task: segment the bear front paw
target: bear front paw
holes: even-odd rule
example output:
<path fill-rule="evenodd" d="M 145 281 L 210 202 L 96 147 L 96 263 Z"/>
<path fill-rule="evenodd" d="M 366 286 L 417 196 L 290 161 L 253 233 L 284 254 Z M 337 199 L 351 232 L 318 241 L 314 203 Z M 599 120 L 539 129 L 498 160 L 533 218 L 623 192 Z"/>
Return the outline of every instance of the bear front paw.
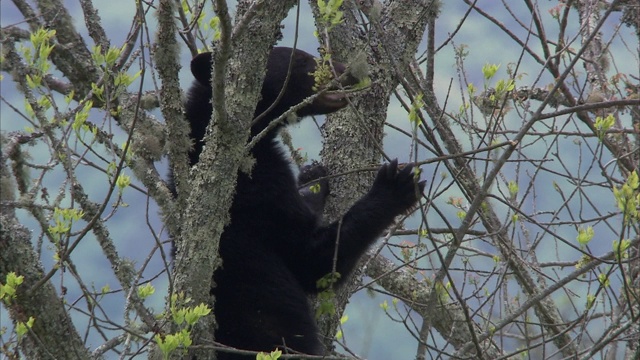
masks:
<path fill-rule="evenodd" d="M 324 197 L 326 197 L 329 193 L 329 181 L 326 177 L 328 176 L 328 172 L 326 168 L 318 162 L 314 161 L 312 164 L 303 166 L 300 169 L 298 180 L 299 191 L 302 196 L 306 196 L 310 193 L 318 193 Z M 322 179 L 316 182 L 317 179 Z"/>
<path fill-rule="evenodd" d="M 320 217 L 323 211 L 326 200 L 329 193 L 329 182 L 327 178 L 328 172 L 320 163 L 314 161 L 311 165 L 307 165 L 300 168 L 300 173 L 298 177 L 298 192 L 303 200 L 311 210 L 314 213 Z"/>
<path fill-rule="evenodd" d="M 316 161 L 314 161 L 309 165 L 305 165 L 300 168 L 300 172 L 298 178 L 298 183 L 301 185 L 306 184 L 314 180 L 328 176 L 328 171 L 323 165 Z M 322 180 L 327 182 L 327 179 Z"/>
<path fill-rule="evenodd" d="M 410 164 L 404 166 L 402 169 L 398 170 L 398 162 L 395 158 L 390 163 L 382 165 L 378 171 L 373 185 L 370 191 L 369 195 L 380 198 L 385 207 L 395 210 L 398 214 L 405 213 L 413 208 L 421 197 L 427 181 L 418 181 L 416 184 L 415 177 L 414 166 Z"/>

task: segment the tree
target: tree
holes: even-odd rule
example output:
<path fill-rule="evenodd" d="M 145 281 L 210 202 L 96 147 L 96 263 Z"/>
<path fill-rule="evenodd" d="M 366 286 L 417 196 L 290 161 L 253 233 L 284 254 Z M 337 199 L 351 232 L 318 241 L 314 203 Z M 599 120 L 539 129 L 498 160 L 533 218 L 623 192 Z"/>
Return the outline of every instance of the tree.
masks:
<path fill-rule="evenodd" d="M 334 219 L 367 189 L 381 158 L 419 163 L 429 184 L 423 201 L 412 217 L 400 221 L 368 255 L 348 286 L 335 290 L 335 312 L 319 318 L 326 344 L 351 359 L 350 324 L 339 324 L 347 301 L 355 291 L 366 288 L 387 317 L 407 329 L 401 336 L 417 344 L 410 352 L 388 345 L 391 356 L 370 353 L 370 358 L 496 358 L 529 355 L 534 358 L 640 358 L 640 233 L 638 168 L 640 163 L 640 7 L 632 0 L 494 3 L 401 0 L 395 1 L 310 1 L 313 16 L 322 52 L 370 76 L 369 88 L 353 95 L 349 108 L 331 116 L 322 127 L 322 161 L 331 171 L 331 199 L 324 217 Z M 230 11 L 225 0 L 208 2 L 159 0 L 137 3 L 129 15 L 130 31 L 120 43 L 96 9 L 98 2 L 80 1 L 80 10 L 56 0 L 13 1 L 13 8 L 3 2 L 2 49 L 2 132 L 0 238 L 0 295 L 2 299 L 2 354 L 6 358 L 79 359 L 147 356 L 174 344 L 198 350 L 200 359 L 212 356 L 215 304 L 208 298 L 211 274 L 218 265 L 217 242 L 226 222 L 237 170 L 244 162 L 247 130 L 258 95 L 267 53 L 281 32 L 281 24 L 296 1 L 241 1 Z M 190 172 L 187 166 L 188 133 L 181 109 L 180 65 L 204 47 L 214 50 L 214 123 L 199 167 Z M 161 158 L 168 153 L 182 201 L 174 201 L 166 185 Z M 167 233 L 184 235 L 176 240 L 188 261 L 171 262 Z M 284 33 L 303 36 L 296 26 Z M 195 324 L 177 321 L 187 315 Z M 212 314 L 199 304 L 213 306 Z"/>

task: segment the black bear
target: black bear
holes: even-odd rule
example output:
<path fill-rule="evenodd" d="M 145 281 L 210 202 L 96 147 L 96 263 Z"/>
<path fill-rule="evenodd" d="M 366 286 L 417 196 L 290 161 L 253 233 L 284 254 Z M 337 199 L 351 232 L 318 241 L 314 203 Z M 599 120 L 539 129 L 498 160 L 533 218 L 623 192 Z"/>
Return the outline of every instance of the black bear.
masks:
<path fill-rule="evenodd" d="M 318 293 L 317 281 L 332 272 L 338 242 L 336 270 L 344 279 L 366 250 L 394 220 L 396 216 L 407 212 L 416 204 L 424 188 L 424 182 L 415 182 L 412 165 L 398 171 L 397 160 L 382 166 L 378 172 L 371 190 L 342 217 L 342 222 L 322 225 L 319 217 L 328 191 L 326 181 L 322 182 L 318 193 L 304 189 L 299 193 L 298 183 L 316 179 L 326 174 L 321 166 L 303 169 L 297 181 L 290 163 L 275 139 L 282 124 L 275 127 L 253 146 L 251 153 L 256 161 L 250 175 L 239 172 L 236 192 L 230 211 L 231 221 L 224 230 L 220 242 L 220 253 L 224 265 L 213 274 L 216 286 L 211 292 L 215 297 L 215 312 L 218 324 L 215 334 L 216 342 L 239 349 L 268 352 L 278 348 L 288 351 L 314 355 L 324 355 L 324 349 L 318 337 L 316 323 L 306 295 Z M 315 93 L 314 72 L 317 66 L 314 57 L 303 51 L 277 46 L 272 50 L 268 59 L 266 75 L 254 116 L 258 116 L 271 108 L 251 129 L 251 136 L 256 135 L 287 110 Z M 196 55 L 190 66 L 195 79 L 187 94 L 186 111 L 194 147 L 189 155 L 192 166 L 197 162 L 203 147 L 203 138 L 212 113 L 210 79 L 211 53 Z M 345 95 L 334 92 L 321 94 L 313 102 L 297 111 L 298 117 L 335 112 L 347 105 Z M 219 351 L 218 360 L 244 360 L 256 357 Z M 273 105 L 285 82 L 293 50 L 293 63 L 283 96 Z M 332 67 L 339 76 L 346 72 L 344 64 L 333 62 Z M 352 85 L 357 81 L 345 73 L 341 85 Z"/>

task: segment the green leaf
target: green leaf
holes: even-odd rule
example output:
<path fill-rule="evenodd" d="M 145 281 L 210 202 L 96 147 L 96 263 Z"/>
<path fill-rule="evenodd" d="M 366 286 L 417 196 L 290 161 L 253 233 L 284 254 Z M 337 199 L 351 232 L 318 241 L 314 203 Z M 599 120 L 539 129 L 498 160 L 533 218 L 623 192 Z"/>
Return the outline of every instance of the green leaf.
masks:
<path fill-rule="evenodd" d="M 122 52 L 120 48 L 110 47 L 104 57 L 107 67 L 112 67 Z"/>
<path fill-rule="evenodd" d="M 477 89 L 475 87 L 472 83 L 469 83 L 467 87 L 467 88 L 469 95 L 474 96 L 474 93 L 475 95 Z"/>
<path fill-rule="evenodd" d="M 639 188 L 639 178 L 635 170 L 633 171 L 632 171 L 627 180 L 627 183 L 632 190 L 638 190 Z"/>
<path fill-rule="evenodd" d="M 155 290 L 155 289 L 152 284 L 148 283 L 146 284 L 138 287 L 138 296 L 143 299 L 144 299 L 154 294 Z"/>
<path fill-rule="evenodd" d="M 176 311 L 172 311 L 172 315 L 173 321 L 176 325 L 180 325 L 184 323 L 185 321 L 185 317 L 187 310 L 183 308 L 179 309 L 174 310 Z"/>
<path fill-rule="evenodd" d="M 423 98 L 423 94 L 421 93 L 415 97 L 413 103 L 412 101 L 411 108 L 409 114 L 409 119 L 411 123 L 420 125 L 421 121 L 419 116 L 418 116 L 420 111 L 424 106 Z"/>
<path fill-rule="evenodd" d="M 594 235 L 594 231 L 592 227 L 590 226 L 585 229 L 580 228 L 579 231 L 577 238 L 578 243 L 583 246 L 587 245 L 590 242 Z"/>
<path fill-rule="evenodd" d="M 490 79 L 495 76 L 496 73 L 500 66 L 499 64 L 485 64 L 482 69 L 482 72 L 486 80 Z"/>
<path fill-rule="evenodd" d="M 609 287 L 610 285 L 610 281 L 607 275 L 603 273 L 600 273 L 598 276 L 598 280 L 603 287 Z"/>
<path fill-rule="evenodd" d="M 103 54 L 102 53 L 101 45 L 97 45 L 92 48 L 92 57 L 94 61 L 97 65 L 101 65 L 105 63 L 105 58 Z"/>
<path fill-rule="evenodd" d="M 116 181 L 116 185 L 119 187 L 120 191 L 125 190 L 123 189 L 130 185 L 131 181 L 131 180 L 130 176 L 124 174 L 120 174 L 117 179 Z"/>
<path fill-rule="evenodd" d="M 513 181 L 509 181 L 508 184 L 509 193 L 511 198 L 514 199 L 515 199 L 519 189 L 517 182 Z"/>
<path fill-rule="evenodd" d="M 596 132 L 597 135 L 600 141 L 602 141 L 607 131 L 615 124 L 615 120 L 614 116 L 611 114 L 604 118 L 600 117 L 596 117 L 596 119 L 594 125 Z"/>
<path fill-rule="evenodd" d="M 314 184 L 309 187 L 310 191 L 314 194 L 318 194 L 319 193 L 321 189 L 321 185 L 319 183 L 315 183 L 317 184 Z"/>
<path fill-rule="evenodd" d="M 35 75 L 32 77 L 31 75 L 27 74 L 26 77 L 27 84 L 30 89 L 34 89 L 41 85 L 41 77 Z"/>
<path fill-rule="evenodd" d="M 27 323 L 18 321 L 16 324 L 16 331 L 19 341 L 28 331 L 28 330 L 32 328 L 35 319 L 31 316 L 28 321 L 26 322 Z"/>
<path fill-rule="evenodd" d="M 168 359 L 170 353 L 177 349 L 180 344 L 180 342 L 177 336 L 170 334 L 166 335 L 163 339 L 158 333 L 154 338 L 159 348 L 163 354 L 164 359 Z"/>
<path fill-rule="evenodd" d="M 614 240 L 612 246 L 613 244 L 613 250 L 616 260 L 625 259 L 629 258 L 628 250 L 631 244 L 631 241 L 627 239 L 623 239 L 622 241 Z"/>
<path fill-rule="evenodd" d="M 101 289 L 101 294 L 104 295 L 108 292 L 110 291 L 110 287 L 109 284 L 104 285 Z"/>

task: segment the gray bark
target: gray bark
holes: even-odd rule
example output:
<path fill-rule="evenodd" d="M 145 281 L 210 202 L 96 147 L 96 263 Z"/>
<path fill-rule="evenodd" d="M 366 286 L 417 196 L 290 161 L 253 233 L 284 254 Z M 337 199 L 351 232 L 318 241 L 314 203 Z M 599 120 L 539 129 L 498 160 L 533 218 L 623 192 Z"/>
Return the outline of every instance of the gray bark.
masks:
<path fill-rule="evenodd" d="M 52 284 L 48 282 L 42 283 L 45 272 L 31 241 L 31 233 L 17 220 L 14 209 L 3 206 L 0 212 L 0 282 L 4 284 L 7 274 L 11 272 L 24 277 L 23 283 L 18 286 L 15 299 L 8 299 L 4 303 L 9 312 L 13 323 L 19 322 L 26 323 L 32 316 L 35 320 L 32 327 L 20 342 L 21 353 L 28 359 L 40 360 L 91 359 L 90 354 L 86 348 L 82 339 L 76 330 L 65 307 L 63 298 L 55 290 Z M 0 163 L 0 176 L 2 180 L 0 188 L 1 194 L 13 193 L 7 160 L 12 155 L 4 151 L 14 147 L 3 144 L 4 149 Z"/>
<path fill-rule="evenodd" d="M 344 1 L 345 21 L 329 31 L 319 26 L 320 40 L 336 59 L 367 72 L 373 81 L 367 92 L 354 96 L 350 107 L 330 117 L 323 129 L 325 140 L 322 157 L 332 174 L 351 173 L 330 179 L 332 195 L 325 218 L 333 221 L 370 188 L 373 172 L 384 156 L 382 145 L 389 98 L 399 87 L 410 100 L 423 93 L 425 105 L 419 137 L 439 157 L 421 162 L 442 162 L 469 204 L 462 224 L 443 229 L 426 228 L 438 264 L 433 269 L 434 279 L 419 282 L 411 264 L 397 264 L 377 254 L 364 259 L 363 265 L 336 294 L 337 315 L 319 320 L 327 347 L 331 349 L 340 317 L 353 291 L 361 287 L 363 275 L 373 278 L 377 286 L 405 302 L 408 309 L 422 319 L 415 359 L 429 358 L 432 329 L 455 349 L 455 358 L 491 358 L 513 356 L 500 342 L 532 312 L 538 333 L 521 341 L 527 346 L 551 343 L 561 357 L 589 358 L 606 352 L 609 359 L 620 355 L 623 342 L 625 359 L 638 358 L 638 298 L 640 249 L 636 223 L 619 230 L 620 236 L 632 239 L 626 264 L 611 253 L 593 256 L 574 271 L 550 278 L 535 256 L 536 248 L 527 249 L 515 243 L 515 226 L 503 218 L 494 186 L 536 123 L 552 118 L 572 114 L 593 133 L 584 132 L 585 138 L 595 133 L 594 118 L 617 109 L 631 109 L 632 129 L 618 123 L 603 139 L 603 151 L 612 157 L 623 179 L 639 167 L 638 74 L 627 74 L 627 95 L 611 84 L 609 45 L 599 31 L 613 11 L 622 12 L 620 22 L 638 33 L 638 7 L 634 1 L 575 1 L 570 3 L 580 23 L 578 46 L 548 39 L 536 1 L 523 2 L 532 17 L 530 32 L 539 43 L 514 38 L 518 46 L 555 79 L 551 87 L 521 88 L 500 100 L 504 103 L 516 99 L 538 104 L 538 108 L 524 110 L 522 127 L 508 134 L 495 158 L 474 158 L 474 152 L 465 152 L 460 130 L 478 131 L 471 127 L 456 127 L 455 117 L 446 112 L 434 80 L 436 18 L 441 4 L 425 0 L 394 1 Z M 130 91 L 98 102 L 93 93 L 92 84 L 114 90 L 112 74 L 130 66 L 146 23 L 141 2 L 123 52 L 113 69 L 101 69 L 93 62 L 88 45 L 75 28 L 78 24 L 59 0 L 13 1 L 31 31 L 44 26 L 56 30 L 55 47 L 50 59 L 62 78 L 47 73 L 39 90 L 30 89 L 25 78 L 35 72 L 25 64 L 17 44 L 28 41 L 30 32 L 16 27 L 2 28 L 0 34 L 3 45 L 2 71 L 9 74 L 33 110 L 38 132 L 11 134 L 3 145 L 0 167 L 0 283 L 11 270 L 25 277 L 15 299 L 5 305 L 14 323 L 35 317 L 34 327 L 19 343 L 20 354 L 29 359 L 98 359 L 105 352 L 128 341 L 143 342 L 175 330 L 170 318 L 159 320 L 143 304 L 136 291 L 141 276 L 135 265 L 120 255 L 104 220 L 111 194 L 104 203 L 92 203 L 71 159 L 78 156 L 57 132 L 64 128 L 55 121 L 72 119 L 73 113 L 55 109 L 53 118 L 39 105 L 40 90 L 68 94 L 73 90 L 76 102 L 94 97 L 94 106 L 108 113 L 129 136 L 127 148 L 135 152 L 133 158 L 113 142 L 113 134 L 94 125 L 96 144 L 102 144 L 118 162 L 118 174 L 127 165 L 162 210 L 167 230 L 176 238 L 178 253 L 170 280 L 170 292 L 182 292 L 194 302 L 215 305 L 209 294 L 212 272 L 221 264 L 216 252 L 233 196 L 237 171 L 250 171 L 252 159 L 247 156 L 248 129 L 262 81 L 267 53 L 279 30 L 279 24 L 296 1 L 240 1 L 232 21 L 224 1 L 214 1 L 221 20 L 222 38 L 214 48 L 216 64 L 212 72 L 215 97 L 213 121 L 199 166 L 191 171 L 186 164 L 189 144 L 181 103 L 181 91 L 178 80 L 179 33 L 192 53 L 198 46 L 185 15 L 174 0 L 157 1 L 159 27 L 152 60 L 162 83 L 160 91 L 144 95 Z M 64 294 L 58 294 L 51 279 L 61 268 L 45 270 L 40 262 L 43 240 L 60 255 L 60 267 L 81 279 L 69 254 L 87 233 L 94 235 L 120 286 L 126 293 L 125 330 L 89 353 L 78 329 L 74 328 Z M 449 269 L 460 259 L 469 236 L 492 245 L 503 267 L 487 279 L 513 283 L 526 298 L 520 304 L 496 304 L 507 315 L 498 320 L 473 308 L 470 299 L 455 285 L 442 297 L 443 284 L 454 281 Z M 570 317 L 552 297 L 556 291 L 607 265 L 622 275 L 623 288 L 603 290 L 613 299 L 610 310 Z M 31 183 L 24 174 L 29 166 L 19 154 L 22 145 L 38 141 L 48 145 L 58 168 L 67 178 L 54 201 L 36 202 L 35 197 L 44 191 L 40 178 Z M 53 210 L 68 195 L 76 208 L 83 210 L 87 226 L 74 236 L 71 244 L 57 245 L 47 231 Z M 79 1 L 90 38 L 105 51 L 111 43 L 91 0 Z M 203 319 L 193 331 L 199 360 L 212 358 L 214 315 Z M 153 163 L 166 153 L 170 154 L 180 200 L 174 200 Z M 36 241 L 15 216 L 15 208 L 25 209 L 38 223 L 43 235 Z M 587 331 L 593 313 L 609 320 L 605 333 L 597 339 Z M 490 115 L 496 104 L 489 89 L 472 101 Z M 427 30 L 426 70 L 419 68 L 415 53 Z M 472 13 L 484 17 L 515 38 L 508 28 L 468 0 Z M 149 98 L 160 106 L 165 124 L 145 112 Z M 594 346 L 587 348 L 575 337 L 582 325 Z M 421 209 L 424 227 L 437 209 L 425 203 Z M 584 72 L 589 83 L 576 85 L 570 77 Z M 607 174 L 604 186 L 618 186 L 617 174 Z M 100 306 L 90 291 L 83 289 L 86 302 Z M 581 224 L 608 222 L 609 213 Z M 550 233 L 551 226 L 529 221 Z M 569 262 L 554 266 L 554 270 L 575 265 Z M 543 114 L 550 106 L 564 109 Z M 481 135 L 481 143 L 495 134 Z M 518 205 L 507 204 L 517 214 Z M 311 1 L 312 8 L 317 12 L 317 1 Z M 174 358 L 185 357 L 179 350 Z M 112 181 L 109 194 L 116 188 Z"/>
<path fill-rule="evenodd" d="M 386 161 L 391 160 L 382 149 L 383 136 L 390 96 L 403 76 L 401 72 L 408 64 L 409 59 L 413 58 L 427 23 L 438 14 L 439 2 L 427 0 L 389 2 L 384 5 L 374 1 L 344 3 L 345 21 L 330 31 L 320 28 L 319 32 L 327 34 L 325 45 L 331 50 L 336 60 L 345 62 L 357 67 L 365 67 L 371 80 L 371 86 L 365 93 L 355 97 L 346 110 L 329 115 L 323 129 L 325 135 L 321 161 L 328 166 L 332 173 L 342 173 L 379 164 L 382 156 Z M 375 172 L 363 171 L 332 179 L 330 186 L 332 195 L 325 211 L 328 221 L 335 220 L 368 190 L 372 183 Z M 321 333 L 328 348 L 332 348 L 332 340 L 337 330 L 341 316 L 354 289 L 359 286 L 363 268 L 358 268 L 336 292 L 335 306 L 337 310 L 335 316 L 320 318 Z M 359 11 L 363 11 L 372 25 L 367 33 L 359 25 Z M 318 17 L 315 1 L 310 1 Z"/>

